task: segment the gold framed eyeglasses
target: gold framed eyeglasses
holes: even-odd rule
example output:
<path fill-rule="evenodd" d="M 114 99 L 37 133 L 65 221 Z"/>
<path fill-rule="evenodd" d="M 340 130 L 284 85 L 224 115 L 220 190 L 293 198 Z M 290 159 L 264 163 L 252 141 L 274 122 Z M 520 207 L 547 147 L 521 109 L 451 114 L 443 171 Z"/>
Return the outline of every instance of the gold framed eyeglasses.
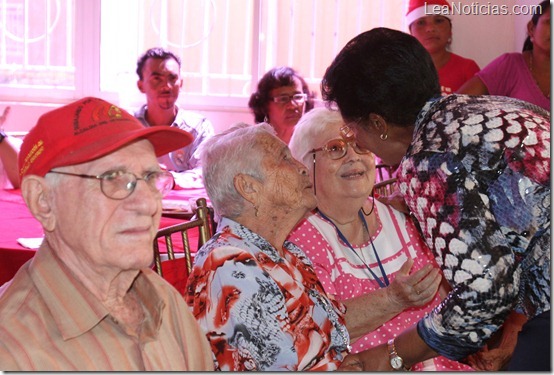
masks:
<path fill-rule="evenodd" d="M 340 159 L 346 155 L 349 145 L 358 154 L 367 154 L 371 151 L 358 145 L 356 142 L 354 133 L 351 128 L 346 125 L 340 128 L 340 133 L 342 138 L 330 140 L 323 146 L 319 148 L 315 148 L 310 151 L 314 156 L 314 163 L 315 161 L 315 152 L 325 151 L 329 156 L 332 160 L 336 160 Z"/>
<path fill-rule="evenodd" d="M 134 174 L 130 172 L 120 171 L 109 171 L 99 175 L 93 175 L 79 174 L 52 170 L 47 173 L 52 173 L 83 178 L 94 179 L 99 180 L 102 193 L 108 198 L 116 200 L 123 200 L 132 194 L 136 187 L 138 180 L 144 180 L 150 188 L 154 191 L 161 193 L 162 197 L 166 195 L 173 188 L 174 182 L 173 175 L 167 171 L 158 171 L 150 172 L 142 177 L 138 177 Z"/>
<path fill-rule="evenodd" d="M 283 104 L 281 105 L 287 104 L 292 101 L 297 104 L 300 104 L 304 103 L 307 99 L 307 94 L 303 93 L 299 93 L 291 95 L 285 94 L 284 94 L 269 98 L 274 102 L 278 104 Z"/>
<path fill-rule="evenodd" d="M 327 142 L 324 146 L 310 150 L 309 153 L 312 153 L 313 157 L 313 177 L 314 195 L 316 192 L 316 181 L 315 177 L 316 173 L 316 153 L 322 151 L 326 152 L 329 157 L 333 160 L 338 160 L 344 157 L 348 151 L 348 147 L 352 147 L 355 152 L 360 155 L 369 154 L 370 150 L 364 148 L 358 145 L 356 142 L 354 133 L 351 128 L 346 125 L 340 128 L 340 133 L 342 138 L 334 139 Z"/>

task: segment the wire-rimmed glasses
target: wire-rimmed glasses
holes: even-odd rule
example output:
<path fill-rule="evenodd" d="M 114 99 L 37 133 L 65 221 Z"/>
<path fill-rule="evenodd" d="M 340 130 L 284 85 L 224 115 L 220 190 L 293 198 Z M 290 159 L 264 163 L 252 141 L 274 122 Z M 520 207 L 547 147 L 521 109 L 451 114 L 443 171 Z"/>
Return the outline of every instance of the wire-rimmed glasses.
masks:
<path fill-rule="evenodd" d="M 116 200 L 123 200 L 132 194 L 136 187 L 138 180 L 144 180 L 152 190 L 161 193 L 162 197 L 168 193 L 173 188 L 174 182 L 173 175 L 167 171 L 158 171 L 150 172 L 142 177 L 138 177 L 132 173 L 118 170 L 120 171 L 110 171 L 97 175 L 89 175 L 58 171 L 49 171 L 52 173 L 90 179 L 95 179 L 100 181 L 101 191 L 108 198 Z"/>
<path fill-rule="evenodd" d="M 313 153 L 315 159 L 315 153 L 322 151 L 328 152 L 326 153 L 332 160 L 336 160 L 340 159 L 346 155 L 348 147 L 352 147 L 356 153 L 361 155 L 370 153 L 370 151 L 366 149 L 361 147 L 354 141 L 347 141 L 343 139 L 334 139 L 329 141 L 323 146 L 319 148 L 310 150 L 310 153 Z"/>
<path fill-rule="evenodd" d="M 274 102 L 278 104 L 284 105 L 287 104 L 292 101 L 297 104 L 301 104 L 305 102 L 307 99 L 307 94 L 303 93 L 297 93 L 292 95 L 284 94 L 269 98 Z"/>
<path fill-rule="evenodd" d="M 316 153 L 324 150 L 332 160 L 337 160 L 342 158 L 346 155 L 349 145 L 358 154 L 362 155 L 370 153 L 370 150 L 360 147 L 356 142 L 352 129 L 347 126 L 343 126 L 340 130 L 341 136 L 343 138 L 334 139 L 327 142 L 324 146 L 310 150 L 309 153 L 312 153 L 313 157 L 313 177 L 314 195 L 316 192 L 316 182 L 315 178 L 316 170 Z"/>

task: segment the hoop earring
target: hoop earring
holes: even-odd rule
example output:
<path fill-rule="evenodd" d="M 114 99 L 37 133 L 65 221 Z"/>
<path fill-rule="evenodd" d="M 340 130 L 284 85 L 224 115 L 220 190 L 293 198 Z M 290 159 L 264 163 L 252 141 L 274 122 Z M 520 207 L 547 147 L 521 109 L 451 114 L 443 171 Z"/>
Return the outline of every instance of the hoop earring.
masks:
<path fill-rule="evenodd" d="M 268 124 L 269 124 L 269 120 L 266 114 L 264 117 L 264 122 Z"/>
<path fill-rule="evenodd" d="M 371 193 L 372 199 L 372 206 L 370 211 L 368 212 L 370 213 L 366 213 L 363 207 L 363 205 L 361 209 L 365 216 L 369 216 L 374 211 L 375 203 L 374 190 L 373 188 Z"/>
<path fill-rule="evenodd" d="M 382 141 L 386 141 L 388 138 L 388 134 L 382 134 L 379 136 Z"/>

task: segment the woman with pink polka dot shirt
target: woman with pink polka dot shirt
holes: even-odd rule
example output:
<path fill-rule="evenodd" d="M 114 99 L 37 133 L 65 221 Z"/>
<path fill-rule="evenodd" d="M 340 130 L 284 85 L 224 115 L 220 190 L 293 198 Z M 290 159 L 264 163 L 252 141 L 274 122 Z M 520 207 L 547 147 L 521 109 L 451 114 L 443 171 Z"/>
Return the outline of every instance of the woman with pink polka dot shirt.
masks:
<path fill-rule="evenodd" d="M 296 227 L 289 237 L 290 241 L 298 245 L 310 258 L 326 292 L 345 304 L 347 308 L 346 321 L 354 353 L 388 342 L 408 327 L 412 326 L 441 302 L 441 274 L 431 254 L 409 216 L 382 203 L 370 196 L 375 180 L 375 163 L 373 154 L 357 145 L 352 132 L 344 123 L 339 113 L 325 108 L 316 108 L 303 116 L 296 126 L 289 146 L 294 157 L 306 165 L 313 180 L 318 208 Z M 412 366 L 411 371 L 471 371 L 472 367 L 441 357 L 437 357 Z"/>

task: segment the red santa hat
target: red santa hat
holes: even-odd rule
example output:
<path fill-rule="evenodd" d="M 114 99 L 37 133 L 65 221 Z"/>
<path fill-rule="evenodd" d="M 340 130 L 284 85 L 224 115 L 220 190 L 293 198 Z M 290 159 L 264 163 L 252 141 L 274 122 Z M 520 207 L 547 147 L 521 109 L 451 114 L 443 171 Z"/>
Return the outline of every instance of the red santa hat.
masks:
<path fill-rule="evenodd" d="M 419 18 L 431 15 L 441 15 L 447 17 L 451 14 L 452 9 L 450 4 L 445 0 L 409 0 L 409 4 L 408 11 L 406 15 L 407 24 L 409 25 Z"/>

